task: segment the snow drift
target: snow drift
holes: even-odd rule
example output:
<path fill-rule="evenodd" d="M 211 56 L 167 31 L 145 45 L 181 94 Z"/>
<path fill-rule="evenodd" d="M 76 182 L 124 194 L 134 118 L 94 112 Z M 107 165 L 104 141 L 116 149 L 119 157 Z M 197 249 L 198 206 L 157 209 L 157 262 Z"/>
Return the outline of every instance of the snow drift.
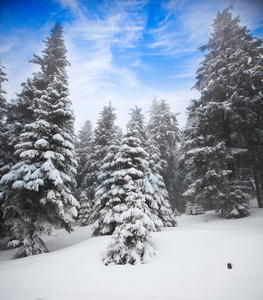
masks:
<path fill-rule="evenodd" d="M 213 211 L 200 216 L 183 215 L 177 218 L 178 227 L 172 228 L 166 228 L 152 234 L 151 243 L 157 255 L 151 262 L 146 264 L 117 266 L 104 266 L 102 260 L 111 236 L 90 238 L 92 226 L 82 227 L 75 226 L 75 231 L 70 234 L 59 229 L 57 237 L 44 237 L 45 241 L 50 253 L 14 260 L 10 260 L 15 250 L 0 251 L 0 300 L 92 300 L 118 300 L 122 299 L 143 300 L 153 299 L 162 300 L 223 300 L 231 300 L 235 299 L 244 300 L 263 300 L 263 288 L 262 284 L 263 272 L 263 236 L 262 232 L 263 224 L 263 210 L 254 208 L 249 217 L 235 220 L 220 219 Z M 232 269 L 227 268 L 228 263 L 232 263 Z"/>

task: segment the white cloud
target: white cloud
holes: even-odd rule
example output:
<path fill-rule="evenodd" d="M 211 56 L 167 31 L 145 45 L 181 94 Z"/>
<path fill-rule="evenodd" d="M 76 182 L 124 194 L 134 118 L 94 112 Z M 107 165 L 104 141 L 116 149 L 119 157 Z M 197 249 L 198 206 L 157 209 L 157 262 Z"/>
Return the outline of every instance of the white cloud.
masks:
<path fill-rule="evenodd" d="M 68 50 L 68 57 L 71 64 L 69 71 L 71 97 L 77 118 L 76 128 L 78 129 L 88 118 L 94 122 L 97 118 L 99 113 L 104 105 L 108 105 L 109 101 L 116 104 L 121 107 L 123 103 L 129 104 L 127 97 L 127 92 L 131 94 L 132 89 L 138 90 L 140 85 L 133 69 L 140 67 L 140 60 L 136 49 L 136 45 L 141 38 L 145 27 L 145 16 L 138 13 L 138 9 L 141 10 L 147 1 L 110 1 L 96 14 L 90 14 L 86 10 L 81 17 L 71 24 L 67 24 L 64 31 Z"/>
<path fill-rule="evenodd" d="M 71 98 L 77 119 L 76 124 L 77 131 L 88 118 L 95 123 L 102 108 L 111 101 L 113 106 L 117 109 L 118 122 L 123 128 L 129 117 L 129 109 L 136 105 L 142 108 L 145 113 L 148 109 L 154 96 L 168 100 L 174 112 L 180 112 L 178 119 L 181 125 L 185 124 L 186 117 L 185 112 L 190 100 L 198 96 L 198 92 L 191 89 L 195 82 L 195 73 L 203 53 L 198 53 L 197 48 L 207 43 L 212 27 L 213 20 L 216 16 L 216 12 L 225 8 L 234 1 L 234 12 L 240 14 L 241 20 L 256 28 L 262 19 L 262 10 L 257 9 L 256 0 L 251 0 L 252 5 L 245 5 L 245 1 L 238 0 L 206 1 L 172 0 L 159 2 L 144 0 L 124 0 L 92 1 L 70 0 L 56 0 L 70 16 L 68 21 L 63 22 L 65 39 L 71 66 L 68 71 Z M 3 63 L 6 67 L 6 72 L 9 77 L 9 82 L 4 84 L 9 95 L 20 90 L 20 84 L 33 74 L 37 67 L 26 62 L 33 57 L 33 53 L 40 54 L 44 47 L 42 41 L 48 35 L 53 24 L 48 22 L 36 32 L 18 32 L 10 34 L 8 41 L 1 39 L 0 56 L 4 58 Z M 153 2 L 161 5 L 153 19 L 158 21 L 157 26 L 149 29 L 148 8 Z"/>
<path fill-rule="evenodd" d="M 5 44 L 4 46 L 0 46 L 0 52 L 2 56 L 2 53 L 6 53 L 6 52 L 10 51 L 10 49 L 14 46 L 14 42 L 10 42 L 12 43 Z"/>

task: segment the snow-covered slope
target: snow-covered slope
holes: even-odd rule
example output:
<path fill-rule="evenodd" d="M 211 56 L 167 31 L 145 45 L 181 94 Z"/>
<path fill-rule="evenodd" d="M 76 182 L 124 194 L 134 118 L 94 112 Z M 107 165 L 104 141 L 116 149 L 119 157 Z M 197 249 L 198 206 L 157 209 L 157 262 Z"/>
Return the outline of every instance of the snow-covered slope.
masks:
<path fill-rule="evenodd" d="M 59 229 L 57 237 L 45 237 L 46 244 L 51 252 L 17 260 L 10 260 L 14 250 L 0 252 L 0 300 L 7 300 L 100 300 L 104 299 L 111 300 L 117 299 L 124 300 L 149 299 L 166 300 L 263 300 L 263 209 L 252 209 L 249 217 L 243 219 L 231 220 L 219 219 L 214 212 L 209 212 L 204 215 L 196 216 L 182 216 L 177 218 L 178 227 L 165 229 L 152 235 L 151 243 L 156 250 L 156 256 L 152 262 L 144 265 L 106 266 L 102 265 L 102 257 L 110 240 L 110 236 L 91 238 L 91 226 L 85 227 L 75 227 L 75 231 L 71 235 Z M 231 263 L 233 268 L 227 269 L 227 263 Z"/>

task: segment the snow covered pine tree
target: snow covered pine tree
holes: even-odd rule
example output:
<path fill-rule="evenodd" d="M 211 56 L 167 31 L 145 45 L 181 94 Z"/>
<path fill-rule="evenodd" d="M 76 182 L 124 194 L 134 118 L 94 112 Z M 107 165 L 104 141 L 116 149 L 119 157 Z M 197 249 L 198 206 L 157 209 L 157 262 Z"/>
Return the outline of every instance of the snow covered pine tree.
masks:
<path fill-rule="evenodd" d="M 109 102 L 109 106 L 105 106 L 99 116 L 96 127 L 94 131 L 93 139 L 91 143 L 89 154 L 87 156 L 87 161 L 83 169 L 84 178 L 80 188 L 86 189 L 86 193 L 87 199 L 90 203 L 88 205 L 92 211 L 96 200 L 94 199 L 97 188 L 100 183 L 99 176 L 103 162 L 108 153 L 108 151 L 112 144 L 117 139 L 122 135 L 121 131 L 119 127 L 115 125 L 116 116 L 115 112 L 115 108 Z M 88 216 L 82 216 L 82 218 L 89 219 L 90 215 Z M 83 201 L 81 204 L 81 208 L 82 210 L 82 205 L 86 205 Z"/>
<path fill-rule="evenodd" d="M 262 124 L 263 107 L 262 102 L 263 76 L 262 41 L 253 37 L 246 28 L 239 25 L 239 18 L 232 18 L 230 7 L 218 13 L 213 25 L 214 30 L 207 44 L 199 49 L 207 51 L 205 58 L 197 72 L 197 82 L 195 86 L 201 93 L 201 98 L 197 101 L 193 101 L 189 109 L 190 113 L 189 125 L 186 131 L 186 159 L 192 164 L 193 168 L 188 174 L 196 182 L 190 184 L 186 194 L 188 196 L 206 199 L 212 197 L 222 217 L 242 217 L 248 215 L 248 202 L 252 195 L 252 191 L 250 182 L 254 175 L 262 177 Z M 261 172 L 257 167 L 261 165 Z"/>
<path fill-rule="evenodd" d="M 161 226 L 169 227 L 177 225 L 173 217 L 172 208 L 170 204 L 169 199 L 168 193 L 165 186 L 162 175 L 162 162 L 160 158 L 160 153 L 159 148 L 156 142 L 153 138 L 147 136 L 147 129 L 144 121 L 144 117 L 141 111 L 141 109 L 136 106 L 134 109 L 131 109 L 131 118 L 127 125 L 128 131 L 133 132 L 141 142 L 141 146 L 145 151 L 147 155 L 146 157 L 147 163 L 145 166 L 145 175 L 141 183 L 142 191 L 144 195 L 148 206 L 151 212 L 152 218 L 155 224 L 155 230 L 159 230 Z M 161 219 L 162 225 L 160 222 Z"/>
<path fill-rule="evenodd" d="M 34 55 L 33 63 L 39 64 L 42 70 L 34 75 L 35 92 L 33 106 L 34 121 L 25 125 L 15 149 L 19 160 L 12 168 L 9 173 L 4 176 L 1 181 L 5 186 L 4 191 L 5 202 L 4 207 L 4 215 L 12 224 L 12 232 L 20 232 L 13 244 L 19 244 L 22 246 L 17 250 L 16 257 L 22 257 L 49 251 L 39 237 L 42 233 L 51 234 L 54 229 L 53 225 L 60 225 L 70 233 L 73 229 L 71 222 L 77 214 L 78 201 L 72 196 L 72 190 L 75 185 L 76 161 L 74 152 L 73 139 L 74 133 L 73 129 L 74 117 L 69 98 L 66 68 L 69 64 L 66 58 L 66 50 L 63 37 L 63 31 L 60 24 L 56 23 L 52 29 L 50 37 L 45 41 L 46 47 L 41 57 Z M 18 230 L 22 227 L 22 233 Z"/>
<path fill-rule="evenodd" d="M 1 60 L 0 62 L 0 175 L 1 177 L 3 173 L 3 169 L 5 165 L 5 150 L 3 146 L 5 144 L 3 136 L 4 128 L 5 124 L 5 120 L 7 105 L 5 97 L 2 95 L 6 93 L 2 88 L 2 82 L 7 81 L 6 74 L 3 70 L 4 66 L 1 65 Z M 3 200 L 4 199 L 0 198 L 0 240 L 2 239 L 4 235 L 3 218 L 3 212 L 2 210 Z M 2 189 L 0 185 L 0 193 Z"/>
<path fill-rule="evenodd" d="M 167 192 L 164 186 L 162 178 L 156 169 L 151 168 L 154 160 L 154 156 L 149 161 L 149 157 L 144 148 L 147 144 L 144 127 L 143 117 L 140 110 L 136 107 L 131 114 L 131 119 L 127 125 L 127 132 L 122 141 L 121 147 L 115 156 L 113 163 L 114 168 L 109 179 L 110 185 L 110 189 L 106 191 L 107 201 L 104 211 L 104 215 L 101 215 L 99 222 L 100 226 L 104 223 L 103 229 L 110 228 L 114 231 L 104 259 L 104 264 L 127 264 L 146 263 L 154 256 L 154 252 L 148 241 L 151 232 L 159 230 L 163 226 L 173 226 L 175 225 L 170 204 L 167 197 Z"/>
<path fill-rule="evenodd" d="M 155 141 L 158 146 L 160 155 L 161 163 L 161 174 L 164 180 L 166 188 L 168 192 L 170 201 L 172 206 L 178 208 L 178 202 L 177 204 L 179 190 L 178 189 L 176 174 L 176 162 L 178 154 L 178 145 L 180 141 L 180 133 L 176 116 L 176 114 L 172 113 L 170 106 L 167 101 L 162 99 L 158 101 L 154 98 L 150 111 L 150 117 L 147 128 L 148 137 L 151 141 Z"/>
<path fill-rule="evenodd" d="M 83 181 L 84 177 L 84 168 L 87 162 L 89 154 L 90 154 L 93 137 L 93 130 L 91 121 L 87 120 L 79 132 L 77 138 L 77 140 L 75 144 L 76 154 L 78 162 L 77 175 L 77 188 L 81 189 L 81 185 Z"/>
<path fill-rule="evenodd" d="M 145 151 L 141 146 L 141 142 L 136 131 L 128 131 L 124 137 L 119 151 L 115 157 L 115 170 L 112 175 L 112 179 L 111 188 L 109 192 L 109 197 L 107 214 L 104 218 L 110 227 L 111 222 L 115 229 L 113 233 L 111 241 L 108 247 L 104 262 L 106 265 L 111 264 L 124 264 L 128 263 L 133 264 L 141 262 L 145 263 L 154 255 L 154 251 L 148 243 L 148 239 L 150 236 L 150 232 L 156 230 L 156 223 L 160 226 L 161 222 L 157 223 L 158 218 L 151 215 L 151 211 L 146 203 L 146 199 L 143 193 L 143 188 L 142 181 L 146 175 L 147 155 Z"/>

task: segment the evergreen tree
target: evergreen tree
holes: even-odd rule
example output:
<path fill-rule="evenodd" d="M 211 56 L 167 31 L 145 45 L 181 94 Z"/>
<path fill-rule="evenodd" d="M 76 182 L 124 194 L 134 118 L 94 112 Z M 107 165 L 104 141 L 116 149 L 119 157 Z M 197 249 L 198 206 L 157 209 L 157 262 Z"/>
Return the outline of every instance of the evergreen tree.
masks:
<path fill-rule="evenodd" d="M 149 209 L 145 202 L 143 194 L 137 188 L 134 182 L 130 182 L 125 201 L 123 211 L 120 216 L 120 225 L 117 226 L 113 234 L 104 259 L 103 260 L 105 265 L 114 264 L 128 264 L 146 263 L 150 261 L 155 254 L 153 249 L 149 243 L 150 234 L 155 228 Z"/>
<path fill-rule="evenodd" d="M 127 125 L 127 130 L 132 132 L 141 140 L 141 145 L 147 154 L 147 162 L 146 175 L 142 181 L 142 190 L 146 198 L 146 203 L 148 206 L 155 221 L 154 222 L 156 226 L 156 230 L 163 226 L 167 227 L 172 226 L 176 224 L 173 218 L 172 210 L 171 206 L 169 202 L 169 197 L 163 180 L 161 163 L 160 154 L 159 148 L 154 139 L 148 139 L 147 134 L 146 136 L 147 130 L 144 120 L 144 116 L 141 112 L 141 109 L 136 106 L 130 114 L 131 118 Z"/>
<path fill-rule="evenodd" d="M 92 222 L 96 222 L 93 234 L 94 236 L 101 235 L 107 235 L 113 233 L 119 220 L 119 218 L 115 216 L 114 210 L 114 206 L 119 204 L 119 199 L 116 200 L 111 191 L 112 188 L 115 187 L 114 175 L 114 171 L 116 171 L 116 166 L 115 157 L 119 150 L 120 142 L 117 138 L 108 149 L 108 153 L 103 162 L 98 177 L 98 185 L 96 189 L 95 196 L 95 201 L 91 218 Z"/>
<path fill-rule="evenodd" d="M 29 79 L 26 82 L 21 84 L 22 88 L 22 92 L 18 94 L 16 99 L 11 101 L 11 103 L 7 103 L 6 110 L 6 120 L 4 123 L 3 129 L 1 137 L 1 147 L 3 154 L 0 171 L 0 177 L 8 173 L 12 167 L 18 162 L 18 158 L 15 154 L 15 146 L 23 129 L 25 124 L 31 123 L 34 119 L 32 107 L 34 96 L 35 88 L 33 84 L 34 78 L 33 80 Z M 23 227 L 21 223 L 18 229 L 11 231 L 12 223 L 10 217 L 9 219 L 1 222 L 3 229 L 1 233 L 2 239 L 2 247 L 6 248 L 11 240 L 15 239 L 19 234 L 23 234 Z M 4 199 L 1 200 L 4 202 Z"/>
<path fill-rule="evenodd" d="M 162 176 L 162 165 L 160 157 L 160 153 L 159 148 L 157 144 L 154 140 L 149 140 L 147 149 L 148 157 L 148 168 L 146 173 L 147 175 L 143 184 L 144 188 L 144 192 L 147 198 L 148 207 L 149 206 L 153 212 L 153 216 L 157 215 L 162 222 L 164 227 L 169 227 L 176 226 L 176 222 L 173 214 L 171 205 L 169 200 L 169 196 Z"/>
<path fill-rule="evenodd" d="M 95 192 L 98 182 L 98 176 L 103 160 L 106 156 L 108 152 L 108 148 L 114 140 L 118 138 L 121 134 L 121 130 L 115 125 L 116 115 L 114 112 L 116 108 L 112 108 L 111 103 L 107 107 L 105 106 L 100 114 L 94 133 L 93 140 L 92 140 L 90 153 L 88 155 L 86 164 L 83 171 L 84 178 L 82 183 L 82 187 L 87 189 L 87 196 L 89 201 L 93 201 Z"/>
<path fill-rule="evenodd" d="M 178 186 L 176 186 L 176 164 L 178 153 L 178 146 L 180 139 L 180 135 L 177 122 L 176 115 L 172 113 L 169 105 L 166 100 L 162 100 L 158 101 L 154 99 L 151 106 L 149 123 L 147 128 L 148 132 L 149 138 L 157 143 L 159 148 L 160 153 L 160 157 L 162 164 L 162 174 L 165 184 L 166 188 L 168 192 L 171 203 L 174 207 L 178 206 L 177 199 L 178 201 L 179 193 Z"/>
<path fill-rule="evenodd" d="M 72 194 L 75 183 L 75 177 L 77 163 L 75 158 L 73 142 L 74 132 L 73 128 L 74 116 L 71 107 L 71 103 L 68 97 L 67 77 L 66 68 L 69 64 L 66 58 L 66 48 L 64 43 L 62 26 L 58 23 L 52 28 L 50 37 L 45 41 L 46 46 L 41 57 L 34 55 L 33 63 L 41 65 L 41 71 L 34 75 L 34 98 L 32 108 L 35 121 L 25 125 L 15 149 L 19 160 L 1 180 L 5 186 L 4 193 L 5 198 L 4 211 L 5 217 L 9 220 L 14 234 L 18 234 L 13 244 L 18 243 L 23 244 L 17 251 L 16 258 L 46 252 L 47 248 L 39 237 L 41 233 L 50 234 L 54 230 L 53 225 L 59 225 L 71 232 L 73 228 L 71 222 L 77 214 L 76 208 L 79 204 Z M 19 224 L 23 224 L 23 232 L 22 236 L 17 230 Z"/>
<path fill-rule="evenodd" d="M 186 203 L 186 207 L 185 212 L 187 215 L 195 215 L 204 214 L 205 212 L 203 207 L 202 204 L 192 203 L 194 202 L 189 201 Z"/>
<path fill-rule="evenodd" d="M 113 234 L 104 259 L 104 264 L 124 264 L 128 263 L 133 264 L 146 262 L 155 254 L 148 242 L 150 236 L 150 232 L 157 230 L 163 224 L 154 212 L 152 202 L 149 202 L 149 197 L 144 193 L 145 189 L 145 180 L 148 169 L 147 154 L 142 146 L 142 142 L 136 129 L 133 131 L 128 131 L 124 137 L 120 148 L 114 159 L 114 169 L 110 174 L 108 182 L 110 189 L 105 192 L 105 189 L 101 198 L 106 200 L 105 210 L 101 214 L 99 220 L 97 229 L 100 229 L 100 234 Z"/>
<path fill-rule="evenodd" d="M 3 171 L 4 170 L 2 170 L 5 165 L 5 146 L 4 148 L 5 141 L 4 137 L 5 125 L 5 119 L 6 115 L 7 103 L 5 98 L 4 95 L 6 92 L 2 89 L 2 85 L 4 81 L 7 81 L 7 76 L 5 72 L 3 71 L 4 67 L 4 66 L 1 65 L 1 60 L 0 63 L 0 176 L 2 175 Z M 4 233 L 3 222 L 3 215 L 2 208 L 3 202 L 0 197 L 0 238 L 3 237 Z M 1 186 L 0 188 L 0 192 L 2 190 Z"/>
<path fill-rule="evenodd" d="M 77 187 L 80 188 L 84 178 L 84 168 L 86 164 L 91 151 L 91 147 L 93 136 L 93 131 L 91 121 L 87 120 L 84 125 L 79 132 L 79 133 L 77 137 L 77 141 L 75 145 L 76 150 L 76 154 L 78 162 L 77 175 Z"/>
<path fill-rule="evenodd" d="M 130 185 L 135 184 L 140 191 L 141 189 L 141 181 L 145 176 L 147 161 L 146 159 L 147 155 L 145 151 L 141 146 L 141 141 L 136 137 L 134 133 L 128 131 L 123 138 L 119 149 L 115 156 L 110 154 L 106 161 L 107 173 L 103 169 L 103 186 L 98 189 L 96 211 L 98 211 L 98 221 L 94 231 L 93 235 L 103 235 L 112 234 L 117 226 L 121 224 L 121 220 L 120 217 L 125 208 L 126 197 L 130 190 Z"/>
<path fill-rule="evenodd" d="M 93 136 L 93 131 L 91 121 L 87 120 L 84 125 L 79 132 L 76 143 L 75 142 L 76 153 L 78 164 L 76 180 L 77 182 L 77 187 L 75 191 L 76 198 L 79 199 L 80 205 L 79 213 L 78 218 L 82 226 L 90 225 L 90 217 L 92 210 L 92 204 L 87 197 L 87 193 L 86 188 L 82 185 L 85 175 L 85 166 L 90 155 L 92 146 Z"/>
<path fill-rule="evenodd" d="M 78 216 L 78 220 L 80 221 L 81 226 L 85 226 L 91 224 L 91 220 L 90 217 L 92 212 L 91 203 L 92 202 L 88 201 L 85 190 L 84 190 L 80 192 L 79 199 L 80 207 Z"/>
<path fill-rule="evenodd" d="M 128 131 L 131 131 L 136 132 L 137 137 L 141 140 L 143 149 L 144 148 L 146 148 L 147 140 L 147 129 L 145 123 L 145 118 L 143 114 L 142 113 L 141 108 L 138 108 L 136 105 L 135 108 L 131 109 L 131 113 L 129 115 L 131 116 L 129 121 L 126 126 Z"/>
<path fill-rule="evenodd" d="M 207 51 L 205 58 L 197 72 L 197 82 L 195 86 L 201 93 L 201 98 L 190 105 L 190 124 L 186 134 L 189 141 L 187 146 L 188 150 L 187 158 L 195 164 L 190 173 L 194 174 L 195 181 L 206 194 L 204 198 L 210 193 L 214 199 L 222 216 L 227 217 L 241 217 L 248 214 L 248 202 L 251 197 L 250 182 L 253 170 L 256 175 L 262 176 L 254 167 L 258 161 L 262 161 L 262 78 L 263 73 L 262 62 L 262 41 L 252 37 L 246 27 L 241 27 L 239 18 L 233 19 L 229 7 L 222 12 L 218 13 L 213 25 L 214 30 L 207 44 L 199 49 Z M 255 151 L 246 152 L 253 143 Z M 192 196 L 196 193 L 192 184 Z M 204 167 L 201 159 L 206 159 Z M 209 185 L 211 189 L 208 194 Z M 189 195 L 189 188 L 187 194 Z"/>
<path fill-rule="evenodd" d="M 8 80 L 7 77 L 7 76 L 3 69 L 5 68 L 3 67 L 5 66 L 1 65 L 1 60 L 0 63 L 0 121 L 2 126 L 2 123 L 4 120 L 6 113 L 6 107 L 7 105 L 6 100 L 3 94 L 6 94 L 5 90 L 2 89 L 2 86 L 3 82 Z"/>
<path fill-rule="evenodd" d="M 125 194 L 121 196 L 115 197 L 118 190 L 124 193 L 128 192 L 123 187 L 127 179 L 136 181 L 137 187 L 144 196 L 145 202 L 147 206 L 154 224 L 154 230 L 158 230 L 163 226 L 174 226 L 175 222 L 173 218 L 172 210 L 168 200 L 168 195 L 161 176 L 157 171 L 157 167 L 154 167 L 153 159 L 149 162 L 149 156 L 145 150 L 147 142 L 146 140 L 144 120 L 141 110 L 136 107 L 131 113 L 131 118 L 127 125 L 127 133 L 122 142 L 121 147 L 112 147 L 101 169 L 101 173 L 100 184 L 96 193 L 95 217 L 94 221 L 99 220 L 93 235 L 112 234 L 119 223 L 120 217 L 119 209 L 122 202 L 125 202 Z M 129 173 L 131 170 L 140 168 L 141 174 L 140 178 L 126 176 L 125 172 Z M 123 174 L 126 179 L 119 180 L 119 174 Z M 136 155 L 141 156 L 140 160 Z"/>
<path fill-rule="evenodd" d="M 34 119 L 33 112 L 32 108 L 35 90 L 33 83 L 34 80 L 29 79 L 24 83 L 22 83 L 22 93 L 18 94 L 16 99 L 7 104 L 6 119 L 5 125 L 3 133 L 3 139 L 2 146 L 4 150 L 5 156 L 4 154 L 3 166 L 1 170 L 1 176 L 7 173 L 11 168 L 18 160 L 15 154 L 15 148 L 14 148 L 25 125 L 32 122 Z"/>
<path fill-rule="evenodd" d="M 0 176 L 2 173 L 2 169 L 5 165 L 5 156 L 4 141 L 5 121 L 6 116 L 7 112 L 7 104 L 4 94 L 6 94 L 5 90 L 3 90 L 2 85 L 4 81 L 7 81 L 7 76 L 5 72 L 4 74 L 3 68 L 4 70 L 4 66 L 1 65 L 1 60 L 0 62 Z"/>

